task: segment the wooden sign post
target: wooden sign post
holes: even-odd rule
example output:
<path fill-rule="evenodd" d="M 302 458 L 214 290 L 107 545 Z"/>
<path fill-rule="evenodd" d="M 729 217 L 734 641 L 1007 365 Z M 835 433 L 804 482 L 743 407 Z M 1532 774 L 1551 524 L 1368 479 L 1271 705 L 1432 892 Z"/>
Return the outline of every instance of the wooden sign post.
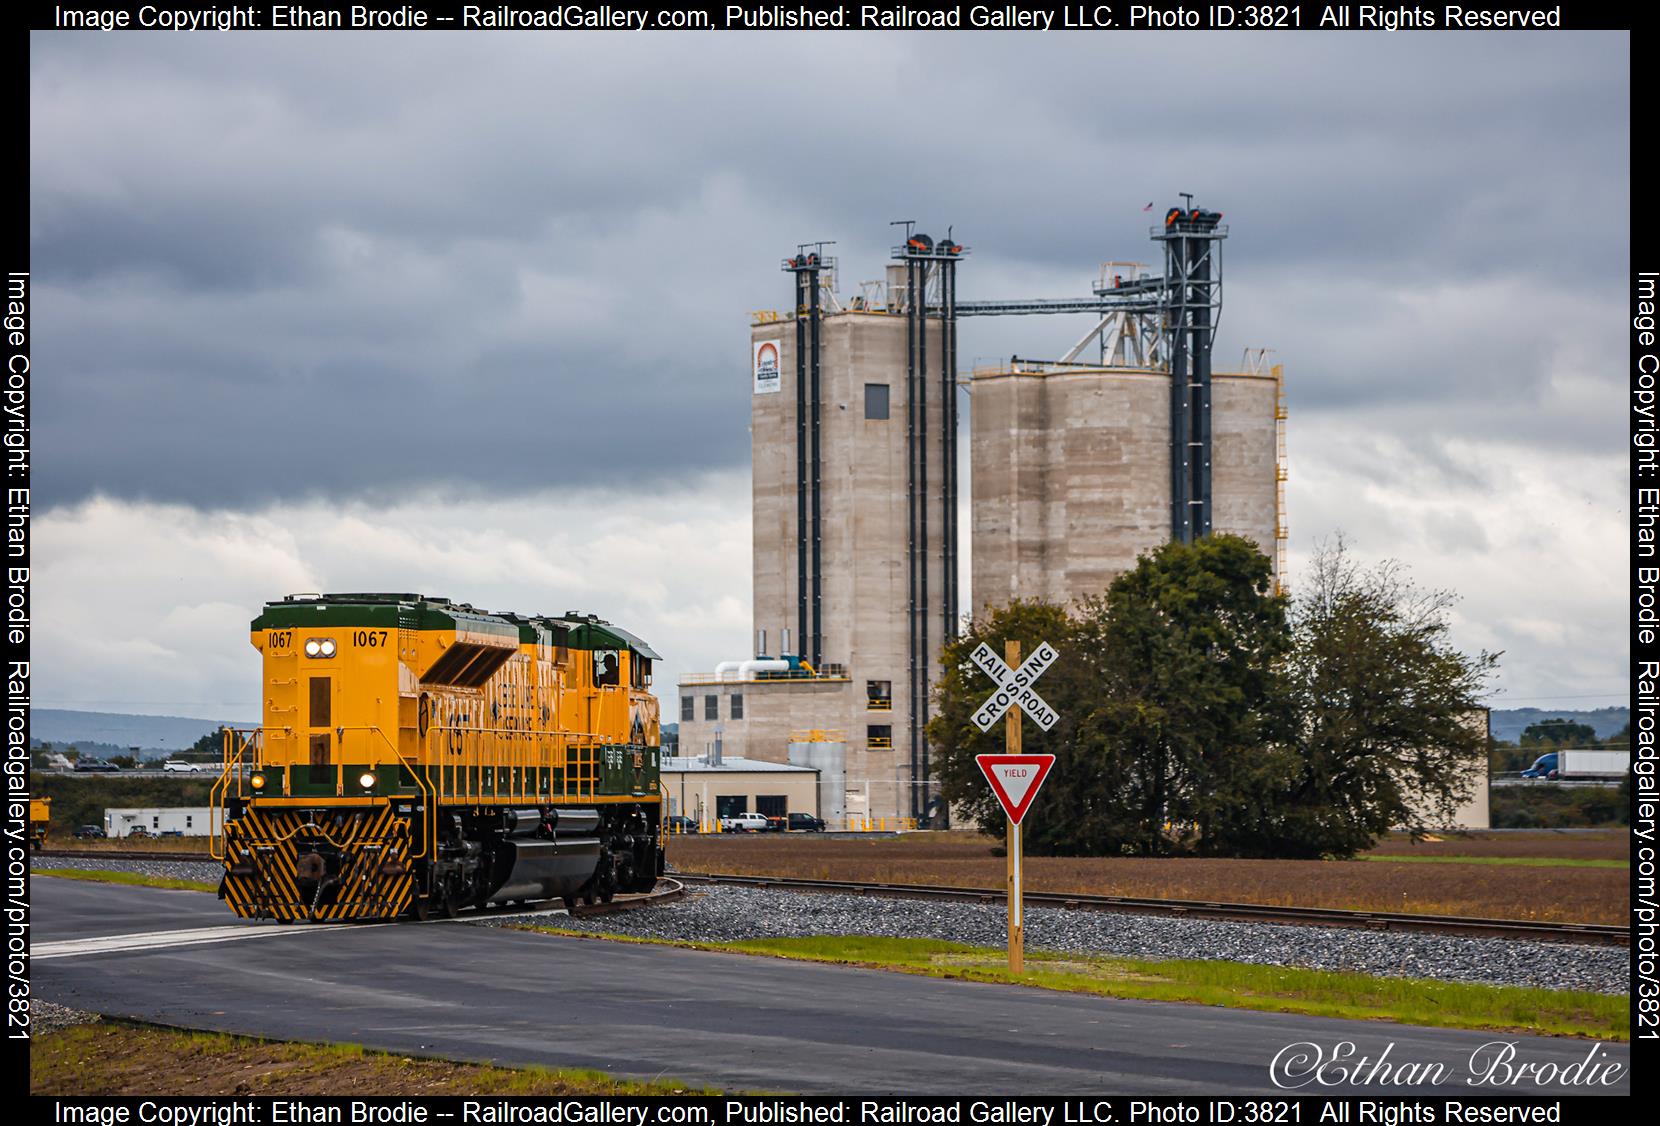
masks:
<path fill-rule="evenodd" d="M 1054 755 L 1026 755 L 1022 753 L 1022 715 L 1029 714 L 1045 731 L 1050 729 L 1059 717 L 1030 686 L 1059 655 L 1044 642 L 1023 665 L 1020 661 L 1020 641 L 1008 640 L 1002 661 L 986 644 L 978 647 L 971 659 L 1000 686 L 972 718 L 984 732 L 1005 712 L 1005 755 L 980 755 L 975 759 L 1007 815 L 1008 960 L 1011 974 L 1023 974 L 1024 951 L 1022 821 L 1055 760 Z"/>

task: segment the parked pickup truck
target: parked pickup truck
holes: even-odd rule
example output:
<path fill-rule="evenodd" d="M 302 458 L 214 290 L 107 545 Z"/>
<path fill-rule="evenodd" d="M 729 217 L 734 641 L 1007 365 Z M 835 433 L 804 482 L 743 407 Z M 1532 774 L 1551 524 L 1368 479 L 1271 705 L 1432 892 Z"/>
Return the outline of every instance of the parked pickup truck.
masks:
<path fill-rule="evenodd" d="M 756 813 L 743 813 L 720 818 L 720 828 L 722 832 L 746 832 L 763 831 L 767 829 L 768 823 L 766 816 Z"/>

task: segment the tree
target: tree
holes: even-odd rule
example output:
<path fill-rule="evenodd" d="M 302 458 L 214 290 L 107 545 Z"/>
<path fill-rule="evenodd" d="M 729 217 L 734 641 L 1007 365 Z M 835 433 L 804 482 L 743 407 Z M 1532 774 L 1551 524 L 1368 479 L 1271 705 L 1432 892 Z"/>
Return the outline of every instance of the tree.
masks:
<path fill-rule="evenodd" d="M 1552 747 L 1571 747 L 1576 748 L 1594 746 L 1597 741 L 1595 730 L 1592 726 L 1561 718 L 1553 718 L 1530 724 L 1523 732 L 1520 738 L 1520 746 L 1527 748 L 1537 747 L 1547 751 Z"/>
<path fill-rule="evenodd" d="M 1296 715 L 1297 779 L 1275 830 L 1282 855 L 1353 854 L 1395 826 L 1421 832 L 1433 822 L 1445 823 L 1469 793 L 1487 750 L 1478 701 L 1496 665 L 1498 653 L 1461 654 L 1450 642 L 1448 617 L 1454 595 L 1418 589 L 1393 561 L 1367 571 L 1348 557 L 1341 538 L 1321 546 L 1291 612 L 1295 646 L 1288 673 Z"/>
<path fill-rule="evenodd" d="M 1056 767 L 1026 822 L 1026 845 L 1034 854 L 1149 855 L 1180 851 L 1224 852 L 1238 845 L 1240 825 L 1255 820 L 1253 809 L 1269 798 L 1276 754 L 1269 749 L 1284 732 L 1273 668 L 1288 646 L 1283 601 L 1272 593 L 1272 566 L 1255 546 L 1239 537 L 1215 536 L 1191 545 L 1169 544 L 1144 557 L 1100 598 L 1086 600 L 1074 616 L 1050 603 L 1017 601 L 978 620 L 942 653 L 945 672 L 937 691 L 939 713 L 929 732 L 939 749 L 938 772 L 945 798 L 984 827 L 997 827 L 1003 817 L 973 761 L 976 754 L 1002 751 L 1002 731 L 980 732 L 968 719 L 992 686 L 968 659 L 982 641 L 1002 655 L 1005 639 L 1020 638 L 1027 649 L 1047 639 L 1061 655 L 1038 687 L 1061 717 L 1050 733 L 1026 728 L 1025 750 L 1057 755 Z"/>
<path fill-rule="evenodd" d="M 1254 544 L 1239 537 L 1219 534 L 1190 545 L 1167 543 L 1111 584 L 1105 598 L 1084 602 L 1078 642 L 1102 675 L 1104 698 L 1082 721 L 1083 736 L 1126 770 L 1120 796 L 1134 809 L 1138 837 L 1120 849 L 1147 856 L 1186 850 L 1213 855 L 1269 854 L 1274 850 L 1259 830 L 1283 772 L 1287 714 L 1277 668 L 1289 646 L 1284 600 L 1273 592 L 1272 564 Z"/>
<path fill-rule="evenodd" d="M 177 757 L 185 761 L 212 761 L 222 758 L 226 729 L 222 726 L 214 731 L 201 737 Z"/>
<path fill-rule="evenodd" d="M 1026 822 L 1028 847 L 1034 854 L 1290 856 L 1351 855 L 1396 826 L 1417 830 L 1449 820 L 1479 776 L 1489 744 L 1478 701 L 1498 655 L 1464 655 L 1449 641 L 1451 594 L 1417 589 L 1396 563 L 1363 570 L 1346 556 L 1341 540 L 1322 548 L 1293 608 L 1272 591 L 1272 565 L 1252 543 L 1217 535 L 1190 545 L 1168 544 L 1143 557 L 1099 598 L 1086 599 L 1070 614 L 1054 604 L 1019 601 L 985 615 L 945 649 L 938 715 L 930 725 L 944 797 L 984 827 L 1000 827 L 1003 818 L 974 762 L 974 755 L 1002 750 L 1002 732 L 979 733 L 968 718 L 992 687 L 968 657 L 982 641 L 1001 654 L 1008 637 L 1053 643 L 1061 657 L 1037 686 L 1061 716 L 1051 732 L 1026 728 L 1026 750 L 1056 754 L 1056 767 Z"/>

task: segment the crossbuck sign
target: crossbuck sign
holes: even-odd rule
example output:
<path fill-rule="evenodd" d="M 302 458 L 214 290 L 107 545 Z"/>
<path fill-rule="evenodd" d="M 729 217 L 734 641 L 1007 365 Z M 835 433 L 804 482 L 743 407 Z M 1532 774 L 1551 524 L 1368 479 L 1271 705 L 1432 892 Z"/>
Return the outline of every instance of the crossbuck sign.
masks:
<path fill-rule="evenodd" d="M 998 685 L 997 691 L 983 703 L 971 719 L 983 731 L 989 731 L 993 724 L 1012 706 L 1017 706 L 1043 730 L 1049 731 L 1058 720 L 1057 712 L 1030 686 L 1057 660 L 1058 653 L 1045 641 L 1017 668 L 1012 668 L 985 643 L 981 643 L 971 655 L 972 661 Z"/>

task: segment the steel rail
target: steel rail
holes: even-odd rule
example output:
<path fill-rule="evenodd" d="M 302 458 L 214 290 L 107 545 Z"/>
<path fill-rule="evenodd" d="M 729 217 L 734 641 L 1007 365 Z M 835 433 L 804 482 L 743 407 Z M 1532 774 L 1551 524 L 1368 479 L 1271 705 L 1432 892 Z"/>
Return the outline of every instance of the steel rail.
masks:
<path fill-rule="evenodd" d="M 1414 931 L 1528 939 L 1541 941 L 1630 946 L 1630 930 L 1619 926 L 1288 906 L 1073 893 L 1027 891 L 1026 903 L 1044 907 L 1385 930 Z M 834 892 L 891 897 L 992 903 L 1004 901 L 1006 891 L 998 889 L 675 872 L 671 878 L 683 884 L 718 884 L 768 889 Z M 189 852 L 46 849 L 31 856 L 118 860 L 212 862 L 208 854 Z M 666 898 L 678 898 L 683 889 Z"/>

